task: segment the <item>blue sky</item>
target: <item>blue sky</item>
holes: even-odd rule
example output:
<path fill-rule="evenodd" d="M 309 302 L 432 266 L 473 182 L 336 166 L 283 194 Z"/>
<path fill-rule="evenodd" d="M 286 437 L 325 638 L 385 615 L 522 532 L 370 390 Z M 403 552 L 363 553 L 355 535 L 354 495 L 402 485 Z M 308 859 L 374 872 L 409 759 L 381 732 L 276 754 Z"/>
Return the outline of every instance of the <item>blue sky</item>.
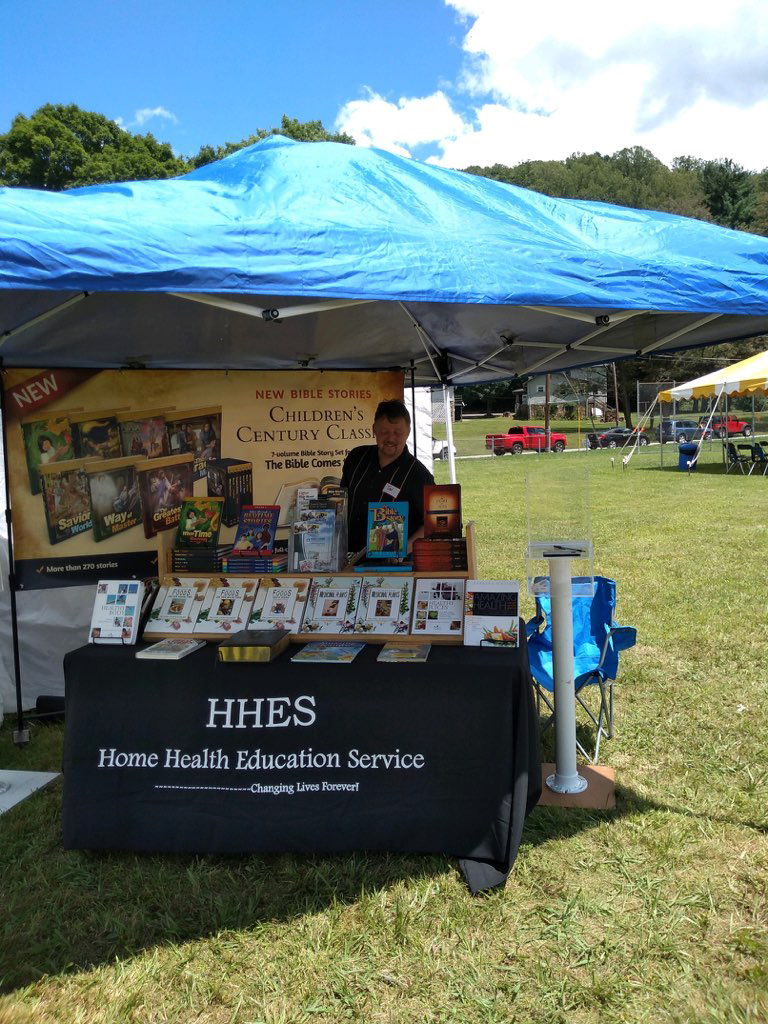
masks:
<path fill-rule="evenodd" d="M 7 0 L 1 5 L 0 60 L 5 84 L 0 92 L 0 132 L 7 130 L 16 113 L 30 114 L 44 102 L 73 103 L 116 120 L 133 132 L 151 131 L 181 154 L 192 155 L 203 143 L 220 144 L 278 124 L 283 114 L 346 130 L 361 143 L 455 167 L 535 159 L 562 159 L 575 151 L 611 153 L 625 146 L 643 145 L 668 163 L 677 155 L 731 157 L 754 171 L 768 166 L 764 126 L 768 121 L 768 0 L 735 0 L 711 8 L 695 0 L 652 0 L 632 6 L 609 0 L 551 0 L 538 6 L 518 0 L 232 0 L 120 0 Z"/>

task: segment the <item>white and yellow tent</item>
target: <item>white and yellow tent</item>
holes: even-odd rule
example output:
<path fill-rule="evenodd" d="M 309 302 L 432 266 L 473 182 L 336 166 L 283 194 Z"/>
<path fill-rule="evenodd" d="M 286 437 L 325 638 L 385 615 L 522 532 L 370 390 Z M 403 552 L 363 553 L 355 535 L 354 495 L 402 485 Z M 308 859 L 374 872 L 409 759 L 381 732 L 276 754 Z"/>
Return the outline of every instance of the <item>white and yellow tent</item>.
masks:
<path fill-rule="evenodd" d="M 768 350 L 729 366 L 660 392 L 658 398 L 661 403 L 697 398 L 726 395 L 746 395 L 761 392 L 768 393 Z"/>

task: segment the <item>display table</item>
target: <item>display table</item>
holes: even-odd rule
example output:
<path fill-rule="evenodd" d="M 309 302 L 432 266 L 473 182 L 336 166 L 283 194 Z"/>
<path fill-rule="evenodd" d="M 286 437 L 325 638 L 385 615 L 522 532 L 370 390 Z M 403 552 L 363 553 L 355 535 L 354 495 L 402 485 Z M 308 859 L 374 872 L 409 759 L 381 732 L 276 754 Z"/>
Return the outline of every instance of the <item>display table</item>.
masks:
<path fill-rule="evenodd" d="M 538 728 L 525 649 L 433 647 L 426 664 L 378 664 L 379 647 L 368 646 L 348 665 L 291 663 L 292 646 L 270 665 L 220 663 L 213 645 L 177 661 L 136 660 L 133 648 L 88 645 L 65 657 L 66 709 L 64 756 L 63 830 L 65 847 L 196 853 L 282 852 L 326 853 L 354 850 L 440 853 L 457 856 L 472 891 L 503 883 L 515 859 L 525 818 L 541 793 Z"/>

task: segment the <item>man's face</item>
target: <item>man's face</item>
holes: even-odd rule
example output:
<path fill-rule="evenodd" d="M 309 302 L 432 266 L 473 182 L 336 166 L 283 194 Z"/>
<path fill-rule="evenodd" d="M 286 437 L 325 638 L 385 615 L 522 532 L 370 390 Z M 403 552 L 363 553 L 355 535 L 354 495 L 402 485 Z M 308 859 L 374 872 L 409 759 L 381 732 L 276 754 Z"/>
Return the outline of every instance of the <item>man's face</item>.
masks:
<path fill-rule="evenodd" d="M 401 455 L 405 447 L 409 433 L 409 428 L 404 418 L 392 420 L 382 417 L 374 422 L 373 431 L 380 457 L 389 462 L 393 461 Z"/>

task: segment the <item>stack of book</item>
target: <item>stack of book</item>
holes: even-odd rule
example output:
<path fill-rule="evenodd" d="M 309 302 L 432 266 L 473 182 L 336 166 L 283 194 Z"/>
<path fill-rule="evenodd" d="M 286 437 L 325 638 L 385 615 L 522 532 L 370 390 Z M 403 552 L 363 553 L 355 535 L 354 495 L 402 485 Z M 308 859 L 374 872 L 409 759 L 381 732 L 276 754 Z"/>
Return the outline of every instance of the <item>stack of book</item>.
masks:
<path fill-rule="evenodd" d="M 173 548 L 171 555 L 171 568 L 173 572 L 186 573 L 217 573 L 225 571 L 224 564 L 231 550 L 231 545 L 226 544 L 207 549 L 193 549 Z"/>
<path fill-rule="evenodd" d="M 222 558 L 221 571 L 231 575 L 275 574 L 285 572 L 288 565 L 288 559 L 287 552 L 274 552 L 270 555 L 248 557 L 234 554 L 230 551 Z"/>
<path fill-rule="evenodd" d="M 467 571 L 468 567 L 466 538 L 417 538 L 413 543 L 412 553 L 413 557 L 413 571 L 418 572 L 424 572 L 435 573 Z"/>

